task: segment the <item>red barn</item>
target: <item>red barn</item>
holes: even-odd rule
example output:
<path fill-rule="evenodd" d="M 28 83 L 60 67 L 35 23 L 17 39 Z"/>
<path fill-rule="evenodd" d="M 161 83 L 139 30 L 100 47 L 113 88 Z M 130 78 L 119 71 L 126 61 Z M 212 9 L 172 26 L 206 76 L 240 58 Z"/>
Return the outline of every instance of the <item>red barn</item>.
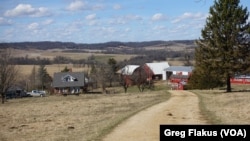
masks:
<path fill-rule="evenodd" d="M 240 75 L 236 76 L 230 79 L 231 83 L 234 84 L 250 84 L 250 76 L 248 75 Z"/>
<path fill-rule="evenodd" d="M 193 68 L 192 66 L 170 66 L 169 68 L 165 69 L 167 76 L 167 78 L 172 86 L 172 89 L 182 90 L 184 89 L 184 85 L 186 85 L 190 76 L 192 72 Z"/>

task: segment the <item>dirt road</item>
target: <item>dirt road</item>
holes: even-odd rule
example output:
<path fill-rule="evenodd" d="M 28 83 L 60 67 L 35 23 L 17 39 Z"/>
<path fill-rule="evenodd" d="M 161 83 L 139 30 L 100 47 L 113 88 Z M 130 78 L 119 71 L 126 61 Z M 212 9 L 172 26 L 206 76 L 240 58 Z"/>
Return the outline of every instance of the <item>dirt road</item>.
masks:
<path fill-rule="evenodd" d="M 190 92 L 186 91 L 170 91 L 172 95 L 170 99 L 165 102 L 158 104 L 138 113 L 127 120 L 114 129 L 115 130 L 104 138 L 104 141 L 118 141 L 116 140 L 123 141 L 159 141 L 159 125 L 162 124 L 206 124 L 207 122 L 200 113 L 198 105 L 198 97 L 194 94 Z"/>

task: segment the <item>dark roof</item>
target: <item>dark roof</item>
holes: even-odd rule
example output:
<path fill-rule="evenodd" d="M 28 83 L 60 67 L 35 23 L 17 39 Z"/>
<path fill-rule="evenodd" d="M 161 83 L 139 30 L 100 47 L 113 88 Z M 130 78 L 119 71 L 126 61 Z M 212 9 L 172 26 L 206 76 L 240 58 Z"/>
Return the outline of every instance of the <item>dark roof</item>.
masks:
<path fill-rule="evenodd" d="M 60 73 L 55 73 L 54 76 L 52 86 L 55 87 L 81 87 L 85 85 L 85 77 L 83 72 L 58 72 Z M 65 81 L 64 78 L 69 76 L 74 78 L 74 80 L 72 81 Z"/>

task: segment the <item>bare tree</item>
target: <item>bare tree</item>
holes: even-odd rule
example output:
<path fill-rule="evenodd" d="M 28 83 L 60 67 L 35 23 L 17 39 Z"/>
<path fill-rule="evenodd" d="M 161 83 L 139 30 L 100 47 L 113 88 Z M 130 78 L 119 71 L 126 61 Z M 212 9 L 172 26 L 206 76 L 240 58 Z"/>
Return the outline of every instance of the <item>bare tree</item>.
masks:
<path fill-rule="evenodd" d="M 18 71 L 16 67 L 11 62 L 11 50 L 9 49 L 5 49 L 0 52 L 0 92 L 2 99 L 2 104 L 4 104 L 6 96 L 6 93 L 9 88 L 14 85 L 17 80 L 18 76 Z"/>
<path fill-rule="evenodd" d="M 136 68 L 133 73 L 132 76 L 131 75 L 133 81 L 135 85 L 137 85 L 138 88 L 140 92 L 143 92 L 145 87 L 148 85 L 150 89 L 152 85 L 151 78 L 152 80 L 152 73 L 147 72 L 143 66 L 139 66 L 141 67 Z"/>
<path fill-rule="evenodd" d="M 136 68 L 133 73 L 132 75 L 121 75 L 120 77 L 121 79 L 120 84 L 124 87 L 125 93 L 127 92 L 127 88 L 130 86 L 134 85 L 138 85 L 137 86 L 140 92 L 143 92 L 147 85 L 149 89 L 150 89 L 154 87 L 153 85 L 152 76 L 153 74 L 146 71 L 144 67 L 143 66 L 139 66 L 141 67 Z"/>

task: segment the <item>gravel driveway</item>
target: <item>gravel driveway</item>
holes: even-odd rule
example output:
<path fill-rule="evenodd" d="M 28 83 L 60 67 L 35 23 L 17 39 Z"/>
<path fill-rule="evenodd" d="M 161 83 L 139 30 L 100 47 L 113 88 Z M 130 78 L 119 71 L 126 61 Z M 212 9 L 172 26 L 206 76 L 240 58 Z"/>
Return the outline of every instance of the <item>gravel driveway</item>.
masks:
<path fill-rule="evenodd" d="M 119 125 L 109 134 L 104 138 L 104 141 L 118 141 L 116 140 L 123 141 L 159 141 L 159 125 L 162 124 L 207 124 L 207 122 L 200 113 L 199 107 L 198 105 L 199 101 L 197 96 L 191 92 L 185 91 L 170 91 L 171 95 L 170 99 L 162 103 L 153 106 L 145 110 L 144 110 L 133 116 Z"/>

